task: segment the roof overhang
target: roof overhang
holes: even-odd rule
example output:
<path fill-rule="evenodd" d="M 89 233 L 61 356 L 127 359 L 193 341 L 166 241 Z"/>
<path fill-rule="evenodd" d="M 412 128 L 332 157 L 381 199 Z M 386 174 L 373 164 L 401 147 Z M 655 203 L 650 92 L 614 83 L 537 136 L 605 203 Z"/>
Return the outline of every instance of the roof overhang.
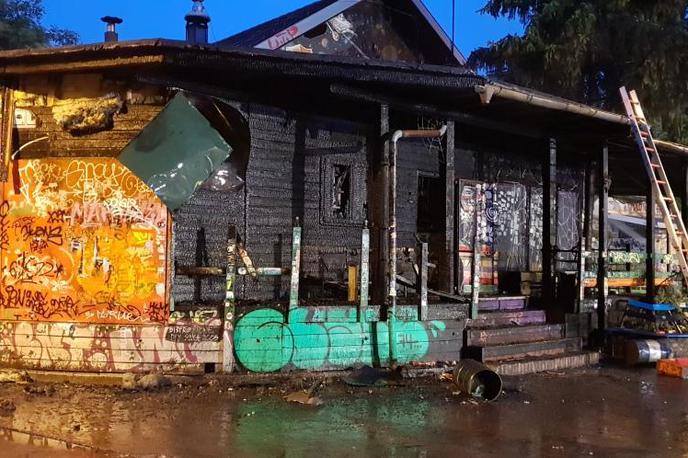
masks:
<path fill-rule="evenodd" d="M 284 89 L 299 87 L 323 97 L 343 98 L 335 87 L 351 89 L 348 95 L 365 102 L 387 103 L 410 112 L 433 112 L 438 116 L 456 115 L 457 120 L 486 120 L 485 126 L 512 126 L 512 133 L 531 133 L 535 136 L 581 136 L 587 133 L 596 138 L 615 137 L 627 147 L 634 147 L 629 135 L 628 117 L 528 89 L 488 80 L 459 67 L 408 64 L 399 62 L 367 61 L 336 56 L 312 55 L 268 50 L 193 46 L 181 41 L 161 40 L 143 40 L 51 49 L 0 51 L 0 76 L 7 78 L 39 74 L 123 70 L 132 75 L 157 75 L 158 80 L 180 88 L 189 89 L 186 85 L 206 88 L 209 93 L 253 97 L 259 88 L 263 92 L 271 90 L 297 98 Z M 688 147 L 660 141 L 659 147 L 675 156 L 688 157 Z"/>

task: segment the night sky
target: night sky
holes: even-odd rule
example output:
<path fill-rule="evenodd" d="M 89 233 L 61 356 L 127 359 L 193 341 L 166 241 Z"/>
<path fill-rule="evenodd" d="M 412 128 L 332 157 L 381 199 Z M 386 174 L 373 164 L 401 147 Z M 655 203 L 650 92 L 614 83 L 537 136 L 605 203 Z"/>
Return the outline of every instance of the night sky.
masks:
<path fill-rule="evenodd" d="M 184 39 L 184 16 L 191 8 L 192 0 L 44 0 L 46 11 L 45 24 L 71 29 L 79 33 L 83 44 L 103 41 L 104 25 L 98 19 L 104 15 L 121 16 L 125 21 L 118 29 L 120 40 L 155 38 Z M 314 0 L 205 0 L 206 7 L 212 18 L 209 40 L 216 41 L 308 4 Z M 519 23 L 505 19 L 495 20 L 476 11 L 484 5 L 485 0 L 456 0 L 456 44 L 467 57 L 473 49 L 512 33 L 518 33 L 523 29 Z M 426 4 L 444 28 L 451 34 L 451 0 L 425 0 Z"/>

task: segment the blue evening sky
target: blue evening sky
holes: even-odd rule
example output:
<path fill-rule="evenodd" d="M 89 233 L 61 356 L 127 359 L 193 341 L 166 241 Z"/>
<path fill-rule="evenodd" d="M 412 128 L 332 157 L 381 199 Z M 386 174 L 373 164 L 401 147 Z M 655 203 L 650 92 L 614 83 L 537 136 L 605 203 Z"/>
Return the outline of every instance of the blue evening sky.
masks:
<path fill-rule="evenodd" d="M 103 41 L 104 25 L 98 19 L 104 15 L 121 16 L 125 21 L 118 29 L 121 40 L 148 38 L 184 39 L 184 16 L 191 8 L 192 0 L 44 0 L 46 11 L 45 24 L 74 30 L 80 34 L 82 44 Z M 212 18 L 210 40 L 216 41 L 253 26 L 308 4 L 314 0 L 205 0 L 206 7 Z M 466 56 L 474 49 L 511 33 L 519 33 L 523 30 L 519 22 L 503 19 L 496 20 L 489 16 L 481 15 L 477 12 L 487 0 L 456 0 L 456 44 Z M 424 0 L 427 6 L 445 29 L 451 34 L 451 16 L 452 0 Z"/>

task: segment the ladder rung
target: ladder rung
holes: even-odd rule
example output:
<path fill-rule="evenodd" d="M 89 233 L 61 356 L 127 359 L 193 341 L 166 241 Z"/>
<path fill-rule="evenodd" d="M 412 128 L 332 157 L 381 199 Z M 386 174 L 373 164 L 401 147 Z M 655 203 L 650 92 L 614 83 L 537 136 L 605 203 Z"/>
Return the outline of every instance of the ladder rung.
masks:
<path fill-rule="evenodd" d="M 666 201 L 673 201 L 674 199 L 670 197 L 666 197 L 666 196 L 662 198 Z"/>
<path fill-rule="evenodd" d="M 666 183 L 666 181 L 661 180 L 657 180 L 657 183 L 661 185 L 667 184 Z"/>
<path fill-rule="evenodd" d="M 651 163 L 650 165 L 655 168 L 659 168 L 660 166 L 660 165 L 655 163 Z"/>

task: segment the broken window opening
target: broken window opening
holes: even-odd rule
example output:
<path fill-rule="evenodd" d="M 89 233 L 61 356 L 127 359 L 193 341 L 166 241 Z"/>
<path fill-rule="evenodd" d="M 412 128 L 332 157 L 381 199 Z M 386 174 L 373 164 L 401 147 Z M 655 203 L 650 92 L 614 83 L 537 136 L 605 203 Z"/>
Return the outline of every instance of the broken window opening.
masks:
<path fill-rule="evenodd" d="M 332 201 L 331 208 L 332 216 L 337 219 L 345 219 L 350 218 L 351 212 L 351 166 L 335 164 L 333 167 L 332 182 L 332 189 L 331 193 Z"/>
<path fill-rule="evenodd" d="M 343 226 L 362 226 L 365 220 L 366 178 L 366 169 L 361 159 L 354 155 L 348 154 L 337 154 L 321 158 L 321 174 L 320 189 L 321 193 L 320 206 L 320 223 L 324 225 Z"/>

